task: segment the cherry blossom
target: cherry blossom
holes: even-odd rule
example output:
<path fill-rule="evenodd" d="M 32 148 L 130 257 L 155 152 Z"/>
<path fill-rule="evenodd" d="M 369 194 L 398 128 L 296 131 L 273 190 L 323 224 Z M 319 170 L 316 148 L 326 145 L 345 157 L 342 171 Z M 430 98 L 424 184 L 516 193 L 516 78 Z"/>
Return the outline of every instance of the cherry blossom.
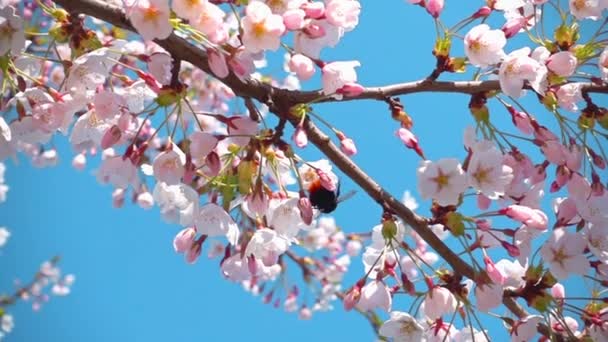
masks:
<path fill-rule="evenodd" d="M 329 23 L 338 27 L 344 28 L 346 32 L 354 29 L 357 25 L 361 6 L 358 0 L 328 0 L 325 6 L 325 15 Z"/>
<path fill-rule="evenodd" d="M 503 164 L 503 156 L 495 147 L 487 149 L 475 149 L 467 169 L 467 177 L 469 185 L 479 191 L 490 199 L 496 199 L 504 194 L 506 186 L 511 183 L 513 176 L 513 170 L 508 166 Z"/>
<path fill-rule="evenodd" d="M 501 64 L 499 72 L 499 79 L 502 91 L 507 95 L 518 98 L 522 95 L 524 81 L 528 81 L 534 90 L 542 94 L 544 93 L 544 89 L 542 89 L 542 85 L 545 80 L 547 72 L 547 68 L 529 56 L 531 49 L 526 47 L 512 52 L 506 56 Z"/>
<path fill-rule="evenodd" d="M 25 38 L 23 20 L 16 12 L 15 8 L 11 6 L 0 8 L 0 56 L 9 52 L 13 55 L 19 54 L 25 46 Z"/>
<path fill-rule="evenodd" d="M 380 308 L 386 311 L 386 312 L 390 312 L 392 304 L 392 297 L 387 286 L 383 282 L 376 280 L 377 281 L 372 281 L 365 285 L 361 290 L 361 296 L 357 304 L 357 307 L 364 311 L 374 310 L 372 309 Z"/>
<path fill-rule="evenodd" d="M 464 40 L 465 52 L 471 64 L 480 67 L 484 67 L 498 63 L 504 57 L 504 53 L 503 49 L 506 43 L 506 39 L 502 30 L 491 30 L 489 26 L 485 24 L 481 24 L 474 27 L 467 33 Z"/>
<path fill-rule="evenodd" d="M 340 89 L 349 84 L 357 83 L 357 75 L 354 68 L 360 66 L 359 61 L 350 61 L 348 62 L 334 62 L 326 64 L 322 69 L 323 93 L 326 95 L 331 95 L 337 99 L 341 99 L 342 95 L 337 93 Z"/>
<path fill-rule="evenodd" d="M 281 236 L 275 231 L 267 228 L 257 229 L 253 235 L 245 250 L 245 255 L 254 257 L 257 259 L 262 261 L 264 265 L 269 266 L 276 264 L 279 256 L 285 252 L 289 246 L 288 240 Z"/>
<path fill-rule="evenodd" d="M 601 16 L 602 12 L 606 5 L 600 0 L 569 0 L 569 6 L 571 14 L 575 17 L 580 20 L 585 19 L 598 20 Z"/>
<path fill-rule="evenodd" d="M 154 175 L 159 182 L 163 182 L 169 185 L 175 185 L 180 183 L 185 171 L 184 167 L 185 165 L 186 159 L 185 155 L 177 145 L 171 144 L 166 150 L 162 152 L 154 159 L 153 166 Z"/>
<path fill-rule="evenodd" d="M 543 245 L 540 252 L 545 262 L 547 262 L 552 274 L 559 279 L 564 279 L 568 277 L 570 273 L 581 274 L 585 273 L 589 265 L 588 261 L 584 255 L 583 252 L 587 244 L 583 236 L 577 233 L 569 233 L 562 229 L 556 229 L 547 242 Z"/>
<path fill-rule="evenodd" d="M 193 225 L 195 217 L 199 212 L 199 202 L 198 195 L 195 190 L 188 186 L 183 184 L 171 185 L 161 182 L 157 182 L 153 192 L 153 198 L 155 202 L 160 208 L 161 213 L 164 219 L 171 223 L 178 223 L 183 226 Z"/>
<path fill-rule="evenodd" d="M 424 313 L 426 317 L 432 320 L 435 320 L 442 317 L 444 315 L 451 315 L 456 310 L 457 306 L 457 301 L 453 294 L 447 289 L 443 287 L 439 286 L 435 286 L 432 290 L 427 293 L 424 300 Z"/>
<path fill-rule="evenodd" d="M 572 75 L 576 69 L 578 63 L 577 59 L 574 54 L 568 51 L 562 51 L 555 54 L 551 55 L 547 61 L 547 68 L 554 73 L 559 76 L 563 77 L 567 77 Z"/>
<path fill-rule="evenodd" d="M 598 60 L 598 66 L 600 73 L 602 79 L 606 82 L 608 79 L 608 47 L 606 47 L 602 52 Z"/>
<path fill-rule="evenodd" d="M 280 44 L 280 38 L 285 30 L 282 17 L 272 13 L 270 9 L 265 3 L 258 1 L 251 1 L 246 9 L 246 16 L 242 18 L 242 23 L 244 32 L 243 39 L 243 43 L 245 47 L 249 52 L 256 53 L 265 50 L 277 50 Z"/>
<path fill-rule="evenodd" d="M 164 39 L 168 37 L 172 32 L 173 28 L 169 22 L 170 16 L 170 10 L 168 0 L 138 0 L 129 10 L 129 19 L 138 32 L 145 40 Z"/>
<path fill-rule="evenodd" d="M 208 203 L 200 208 L 199 212 L 195 217 L 195 224 L 198 232 L 205 235 L 212 236 L 225 236 L 232 245 L 235 245 L 238 241 L 240 234 L 239 228 L 229 214 L 222 208 L 216 204 L 212 203 Z"/>
<path fill-rule="evenodd" d="M 294 54 L 289 60 L 289 69 L 296 74 L 299 79 L 303 81 L 311 78 L 315 72 L 315 68 L 313 63 L 311 59 L 301 54 Z"/>
<path fill-rule="evenodd" d="M 116 156 L 105 159 L 102 163 L 101 166 L 97 172 L 97 178 L 100 183 L 109 183 L 118 188 L 126 188 L 130 185 L 136 188 L 139 182 L 137 175 L 137 170 L 130 160 L 126 159 L 121 156 Z"/>
<path fill-rule="evenodd" d="M 206 0 L 200 2 L 195 11 L 191 12 L 191 17 L 192 25 L 206 35 L 207 35 L 210 40 L 215 43 L 223 43 L 227 38 L 226 28 L 224 25 L 225 12 L 218 6 Z"/>
<path fill-rule="evenodd" d="M 436 162 L 426 161 L 422 161 L 417 171 L 418 181 L 418 189 L 422 198 L 426 199 L 431 198 L 436 201 L 440 205 L 444 206 L 449 205 L 454 205 L 458 203 L 459 197 L 464 191 L 467 185 L 465 173 L 457 159 L 442 159 Z"/>
<path fill-rule="evenodd" d="M 392 311 L 390 314 L 390 319 L 384 322 L 379 331 L 380 335 L 388 338 L 392 338 L 396 341 L 416 341 L 421 340 L 424 332 L 423 326 L 418 323 L 417 320 L 408 313 L 397 311 Z"/>

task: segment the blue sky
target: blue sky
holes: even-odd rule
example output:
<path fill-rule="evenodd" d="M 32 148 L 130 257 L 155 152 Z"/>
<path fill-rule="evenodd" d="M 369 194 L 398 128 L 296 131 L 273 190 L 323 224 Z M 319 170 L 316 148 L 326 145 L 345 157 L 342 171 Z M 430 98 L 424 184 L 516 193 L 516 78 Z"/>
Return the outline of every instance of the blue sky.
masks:
<path fill-rule="evenodd" d="M 54 141 L 60 153 L 59 166 L 48 169 L 35 169 L 23 158 L 17 165 L 9 160 L 6 178 L 11 189 L 6 203 L 0 205 L 0 224 L 8 227 L 12 234 L 8 243 L 0 252 L 0 290 L 11 289 L 15 277 L 27 280 L 44 260 L 56 254 L 62 255 L 61 268 L 77 277 L 71 294 L 64 298 L 54 298 L 38 313 L 33 313 L 29 305 L 21 303 L 11 309 L 17 325 L 7 341 L 237 341 L 280 340 L 284 341 L 335 340 L 371 341 L 374 335 L 366 321 L 357 313 L 344 313 L 338 301 L 335 311 L 315 314 L 311 321 L 301 321 L 294 315 L 261 303 L 261 298 L 252 296 L 237 285 L 221 278 L 216 260 L 209 261 L 202 257 L 196 265 L 186 265 L 181 255 L 174 254 L 171 243 L 179 227 L 162 222 L 157 209 L 146 211 L 130 204 L 118 210 L 111 207 L 111 188 L 98 185 L 93 174 L 94 162 L 82 173 L 70 167 L 72 153 L 64 138 L 59 136 Z M 401 1 L 363 1 L 359 27 L 346 35 L 338 47 L 324 51 L 323 58 L 327 60 L 359 60 L 362 65 L 358 70 L 360 84 L 373 86 L 419 79 L 428 75 L 436 62 L 431 54 L 435 35 L 434 25 L 424 10 Z M 359 151 L 353 160 L 397 197 L 409 188 L 417 198 L 415 171 L 419 158 L 392 135 L 397 128 L 384 103 L 368 101 L 318 106 L 314 110 L 355 140 Z M 455 157 L 463 159 L 462 136 L 463 128 L 474 123 L 467 109 L 469 98 L 463 95 L 443 94 L 416 94 L 401 98 L 415 122 L 414 129 L 428 158 Z M 335 214 L 338 224 L 348 232 L 366 232 L 379 222 L 381 210 L 360 190 L 355 197 L 341 204 Z M 476 10 L 484 1 L 448 2 L 444 20 L 450 25 Z M 348 279 L 354 279 L 364 271 L 360 260 L 354 259 Z M 322 157 L 314 147 L 309 147 L 301 154 L 312 161 Z M 343 179 L 342 190 L 357 189 L 350 181 Z M 507 111 L 498 109 L 503 121 L 508 122 Z M 319 87 L 318 83 L 310 82 L 303 85 L 309 89 Z M 420 213 L 428 213 L 428 203 L 422 203 Z M 453 51 L 462 56 L 461 44 L 456 44 Z M 268 70 L 278 70 L 276 64 Z"/>

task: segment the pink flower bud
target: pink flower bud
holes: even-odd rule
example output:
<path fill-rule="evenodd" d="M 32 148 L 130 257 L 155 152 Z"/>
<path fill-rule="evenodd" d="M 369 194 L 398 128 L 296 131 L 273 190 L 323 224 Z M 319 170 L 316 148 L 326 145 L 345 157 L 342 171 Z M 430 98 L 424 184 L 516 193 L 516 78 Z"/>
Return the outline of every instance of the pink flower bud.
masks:
<path fill-rule="evenodd" d="M 282 14 L 284 24 L 286 29 L 293 31 L 302 29 L 306 25 L 305 17 L 306 13 L 300 9 L 293 9 L 289 10 Z"/>
<path fill-rule="evenodd" d="M 361 95 L 365 90 L 365 88 L 361 85 L 357 83 L 348 83 L 336 90 L 336 94 L 341 94 L 347 97 L 353 97 Z"/>
<path fill-rule="evenodd" d="M 189 227 L 180 231 L 175 237 L 173 243 L 174 250 L 178 253 L 183 253 L 189 250 L 193 244 L 196 236 L 196 229 L 193 227 Z"/>
<path fill-rule="evenodd" d="M 202 243 L 193 243 L 190 248 L 186 251 L 185 258 L 187 263 L 191 264 L 195 263 L 200 256 L 201 254 L 202 247 Z"/>
<path fill-rule="evenodd" d="M 444 0 L 428 0 L 428 1 L 425 6 L 428 13 L 435 18 L 439 17 L 444 7 Z"/>
<path fill-rule="evenodd" d="M 518 247 L 505 241 L 501 241 L 501 243 L 502 247 L 506 249 L 507 253 L 512 257 L 515 258 L 519 256 L 520 256 L 520 251 Z"/>
<path fill-rule="evenodd" d="M 483 6 L 475 12 L 471 17 L 476 19 L 479 18 L 484 18 L 490 15 L 492 11 L 492 9 L 491 8 L 487 6 Z"/>
<path fill-rule="evenodd" d="M 301 81 L 307 80 L 314 75 L 315 71 L 315 67 L 313 61 L 305 55 L 299 54 L 295 54 L 291 56 L 291 57 L 288 63 L 289 70 L 296 73 L 296 75 Z"/>
<path fill-rule="evenodd" d="M 323 2 L 317 1 L 315 2 L 308 2 L 302 5 L 301 9 L 305 11 L 306 15 L 306 17 L 313 19 L 317 19 L 321 18 L 324 14 L 325 10 L 325 5 Z"/>
<path fill-rule="evenodd" d="M 348 156 L 352 156 L 356 154 L 357 150 L 353 140 L 349 138 L 345 138 L 340 140 L 340 147 L 342 151 L 343 152 Z"/>
<path fill-rule="evenodd" d="M 86 167 L 86 158 L 85 154 L 81 153 L 79 153 L 74 157 L 72 161 L 72 165 L 76 170 L 81 171 Z"/>
<path fill-rule="evenodd" d="M 528 227 L 533 228 L 540 230 L 545 230 L 547 227 L 548 219 L 545 213 L 538 209 L 533 209 L 529 207 L 520 205 L 515 205 L 515 204 L 501 210 L 500 213 L 509 217 L 510 218 L 520 222 L 527 225 Z"/>
<path fill-rule="evenodd" d="M 502 285 L 506 279 L 506 275 L 502 273 L 502 271 L 497 268 L 493 262 L 488 256 L 484 256 L 484 262 L 486 266 L 486 271 L 493 282 L 497 284 Z"/>
<path fill-rule="evenodd" d="M 138 194 L 137 198 L 137 202 L 140 207 L 146 210 L 152 208 L 154 204 L 154 200 L 152 195 L 150 192 L 146 191 L 139 194 Z"/>
<path fill-rule="evenodd" d="M 292 136 L 292 140 L 294 143 L 298 148 L 302 148 L 306 147 L 308 143 L 308 139 L 307 134 L 301 125 L 298 125 L 295 130 L 293 135 Z"/>
<path fill-rule="evenodd" d="M 563 303 L 563 299 L 565 298 L 565 289 L 563 285 L 559 283 L 556 283 L 551 289 L 552 296 L 557 300 L 560 304 Z"/>
<path fill-rule="evenodd" d="M 312 316 L 312 311 L 308 308 L 305 306 L 304 306 L 300 309 L 298 317 L 301 320 L 309 320 Z"/>
<path fill-rule="evenodd" d="M 312 205 L 309 198 L 307 197 L 300 197 L 297 204 L 298 208 L 300 211 L 300 216 L 302 220 L 306 225 L 310 225 L 312 223 L 313 217 L 313 212 Z"/>
<path fill-rule="evenodd" d="M 396 136 L 404 143 L 406 147 L 414 150 L 419 155 L 424 158 L 424 156 L 423 152 L 418 143 L 418 141 L 416 137 L 412 132 L 405 128 L 401 127 L 396 132 Z"/>
<path fill-rule="evenodd" d="M 344 308 L 347 312 L 348 311 L 352 310 L 359 301 L 361 296 L 361 288 L 357 285 L 354 286 L 346 295 L 344 298 L 343 303 Z"/>
<path fill-rule="evenodd" d="M 512 37 L 518 33 L 523 27 L 525 27 L 527 18 L 523 17 L 517 17 L 507 21 L 503 26 L 502 29 L 507 39 Z"/>
<path fill-rule="evenodd" d="M 113 125 L 105 132 L 103 136 L 101 141 L 101 145 L 102 149 L 106 149 L 113 146 L 115 144 L 120 140 L 122 133 L 120 129 L 117 125 Z"/>

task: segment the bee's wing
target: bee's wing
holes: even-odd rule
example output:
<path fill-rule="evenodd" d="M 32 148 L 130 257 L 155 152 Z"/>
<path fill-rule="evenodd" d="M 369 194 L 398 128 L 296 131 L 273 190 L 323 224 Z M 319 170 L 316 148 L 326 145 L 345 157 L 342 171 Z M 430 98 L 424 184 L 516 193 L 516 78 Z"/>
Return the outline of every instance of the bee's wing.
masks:
<path fill-rule="evenodd" d="M 353 197 L 356 193 L 356 191 L 354 190 L 352 190 L 343 195 L 339 196 L 337 200 L 338 202 L 342 202 L 347 200 Z"/>

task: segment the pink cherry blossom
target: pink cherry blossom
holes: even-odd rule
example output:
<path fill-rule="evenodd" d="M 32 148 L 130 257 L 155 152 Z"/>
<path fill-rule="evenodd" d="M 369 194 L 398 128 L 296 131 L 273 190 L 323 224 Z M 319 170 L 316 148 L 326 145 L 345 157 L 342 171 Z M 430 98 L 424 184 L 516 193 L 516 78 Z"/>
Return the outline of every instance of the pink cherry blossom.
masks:
<path fill-rule="evenodd" d="M 296 52 L 303 54 L 312 58 L 319 58 L 320 52 L 325 46 L 333 47 L 337 45 L 344 33 L 344 29 L 331 24 L 326 20 L 313 20 L 302 30 L 297 32 L 295 36 L 294 47 Z M 318 34 L 314 34 L 315 30 Z"/>
<path fill-rule="evenodd" d="M 278 235 L 276 231 L 267 228 L 263 228 L 255 231 L 245 250 L 244 256 L 252 256 L 259 260 L 261 260 L 264 265 L 269 266 L 276 264 L 279 256 L 287 250 L 289 246 L 289 242 L 284 238 Z"/>
<path fill-rule="evenodd" d="M 350 61 L 346 62 L 332 62 L 325 65 L 322 70 L 323 93 L 326 95 L 334 95 L 332 96 L 340 100 L 343 96 L 336 92 L 347 84 L 357 82 L 357 75 L 355 71 L 355 67 L 359 67 L 360 63 L 357 61 Z"/>
<path fill-rule="evenodd" d="M 203 164 L 206 156 L 217 146 L 218 142 L 217 138 L 212 134 L 204 132 L 199 131 L 195 131 L 189 136 L 190 142 L 190 154 L 195 164 L 199 165 Z"/>
<path fill-rule="evenodd" d="M 544 244 L 540 251 L 543 259 L 548 265 L 551 272 L 557 279 L 564 279 L 568 277 L 570 273 L 580 274 L 581 275 L 586 273 L 589 266 L 589 262 L 583 253 L 587 244 L 583 236 L 579 233 L 569 233 L 562 229 L 556 229 L 548 240 Z"/>
<path fill-rule="evenodd" d="M 97 178 L 100 183 L 109 183 L 118 188 L 126 188 L 130 185 L 136 187 L 138 183 L 137 170 L 130 160 L 121 156 L 116 156 L 114 157 L 108 158 L 103 161 L 97 173 Z"/>
<path fill-rule="evenodd" d="M 150 209 L 154 206 L 154 201 L 153 197 L 151 193 L 147 191 L 146 191 L 139 193 L 137 196 L 137 204 L 142 208 L 146 210 Z"/>
<path fill-rule="evenodd" d="M 547 65 L 548 69 L 557 75 L 563 77 L 567 77 L 572 75 L 576 69 L 578 63 L 577 59 L 574 54 L 568 51 L 562 51 L 551 55 L 548 60 Z"/>
<path fill-rule="evenodd" d="M 175 185 L 180 183 L 185 171 L 184 167 L 186 162 L 186 158 L 185 155 L 177 145 L 171 143 L 170 147 L 164 151 L 158 154 L 153 163 L 153 169 L 154 175 L 158 181 L 167 183 L 169 185 Z"/>
<path fill-rule="evenodd" d="M 144 40 L 165 39 L 171 34 L 173 29 L 169 21 L 170 17 L 170 12 L 169 5 L 167 0 L 138 0 L 128 11 L 130 20 L 134 27 Z"/>
<path fill-rule="evenodd" d="M 12 6 L 8 6 L 0 9 L 0 56 L 5 54 L 10 51 L 11 54 L 15 56 L 19 54 L 24 48 L 26 43 L 24 30 L 23 19 L 16 13 L 16 9 Z"/>
<path fill-rule="evenodd" d="M 200 208 L 199 212 L 195 217 L 195 225 L 199 233 L 213 237 L 214 236 L 226 236 L 230 244 L 236 245 L 240 235 L 240 231 L 237 225 L 229 214 L 221 207 L 213 203 L 208 203 Z"/>
<path fill-rule="evenodd" d="M 388 320 L 383 323 L 379 330 L 379 334 L 387 338 L 392 338 L 396 341 L 421 341 L 424 331 L 423 326 L 413 317 L 409 313 L 397 311 L 392 311 Z"/>
<path fill-rule="evenodd" d="M 196 229 L 192 227 L 188 227 L 180 231 L 175 237 L 173 241 L 173 245 L 174 249 L 177 253 L 183 253 L 190 249 L 196 237 Z"/>
<path fill-rule="evenodd" d="M 307 80 L 314 75 L 315 71 L 315 67 L 311 59 L 301 54 L 293 54 L 289 60 L 288 66 L 290 71 L 295 72 L 297 76 L 301 81 Z"/>
<path fill-rule="evenodd" d="M 588 223 L 583 231 L 583 233 L 587 241 L 588 247 L 592 254 L 596 256 L 601 262 L 608 263 L 608 225 Z"/>
<path fill-rule="evenodd" d="M 574 112 L 578 112 L 579 109 L 577 103 L 583 100 L 581 91 L 582 89 L 580 83 L 570 83 L 560 86 L 556 94 L 558 101 L 559 106 L 569 111 Z"/>
<path fill-rule="evenodd" d="M 149 61 L 147 63 L 149 72 L 160 84 L 165 85 L 170 84 L 172 75 L 172 59 L 170 55 L 166 53 L 154 53 L 149 57 Z"/>
<path fill-rule="evenodd" d="M 291 9 L 285 12 L 282 16 L 284 24 L 287 30 L 293 31 L 302 29 L 306 25 L 307 21 L 305 20 L 306 14 L 305 10 L 299 9 Z"/>
<path fill-rule="evenodd" d="M 361 290 L 361 296 L 356 306 L 363 311 L 367 311 L 374 310 L 378 308 L 385 310 L 386 312 L 390 312 L 392 305 L 392 297 L 390 293 L 389 289 L 383 282 L 378 280 L 374 280 L 365 285 Z"/>
<path fill-rule="evenodd" d="M 308 138 L 306 132 L 302 126 L 298 125 L 295 130 L 292 136 L 292 140 L 297 147 L 299 148 L 303 148 L 307 146 L 308 142 Z"/>
<path fill-rule="evenodd" d="M 241 21 L 244 33 L 242 38 L 245 48 L 250 52 L 255 53 L 266 50 L 271 50 L 276 51 L 280 45 L 280 39 L 285 30 L 282 17 L 272 13 L 270 9 L 265 3 L 258 1 L 251 1 L 246 8 L 246 15 Z"/>
<path fill-rule="evenodd" d="M 201 2 L 197 9 L 193 14 L 191 20 L 192 25 L 208 37 L 211 42 L 216 43 L 223 43 L 227 38 L 227 30 L 224 25 L 225 12 L 218 6 L 206 0 Z"/>
<path fill-rule="evenodd" d="M 440 286 L 436 286 L 430 291 L 426 295 L 423 303 L 424 307 L 424 313 L 427 318 L 431 320 L 435 320 L 442 317 L 444 315 L 452 315 L 457 307 L 457 301 L 453 294 L 449 290 L 445 288 Z"/>
<path fill-rule="evenodd" d="M 602 12 L 606 5 L 603 1 L 599 0 L 569 0 L 569 6 L 571 14 L 576 18 L 580 20 L 586 19 L 597 20 L 602 17 Z"/>
<path fill-rule="evenodd" d="M 479 285 L 475 287 L 475 291 L 476 303 L 477 307 L 480 311 L 487 312 L 492 309 L 498 307 L 502 302 L 502 293 L 503 289 L 501 285 L 493 283 L 489 284 Z"/>
<path fill-rule="evenodd" d="M 464 39 L 465 51 L 470 63 L 479 67 L 484 67 L 498 63 L 505 54 L 504 53 L 503 49 L 506 43 L 506 39 L 504 33 L 500 30 L 491 30 L 489 26 L 485 24 L 481 24 L 472 28 L 466 35 Z"/>
<path fill-rule="evenodd" d="M 499 72 L 499 79 L 502 91 L 507 95 L 518 98 L 522 95 L 524 81 L 528 81 L 533 89 L 542 94 L 544 94 L 543 84 L 546 80 L 547 68 L 529 56 L 531 49 L 526 47 L 512 52 L 506 56 L 501 64 Z"/>
<path fill-rule="evenodd" d="M 467 186 L 466 177 L 458 160 L 454 159 L 442 159 L 436 162 L 427 161 L 421 161 L 417 171 L 418 181 L 418 189 L 422 198 L 427 199 L 431 198 L 436 201 L 441 206 L 453 205 L 457 204 L 459 200 L 459 196 L 463 193 Z"/>
<path fill-rule="evenodd" d="M 508 166 L 503 164 L 503 155 L 494 147 L 487 149 L 476 149 L 473 154 L 468 166 L 467 173 L 467 178 L 469 185 L 482 193 L 490 199 L 496 199 L 504 194 L 506 186 L 511 183 L 513 176 L 513 170 Z"/>
<path fill-rule="evenodd" d="M 198 193 L 193 189 L 185 184 L 171 185 L 161 182 L 157 182 L 153 192 L 153 197 L 155 202 L 159 207 L 164 220 L 170 223 L 176 223 L 184 226 L 188 226 L 194 224 L 194 220 L 199 211 L 199 200 Z"/>
<path fill-rule="evenodd" d="M 179 16 L 183 18 L 187 19 L 191 21 L 197 17 L 201 11 L 201 7 L 209 0 L 173 0 L 172 3 L 172 8 L 175 13 Z"/>
<path fill-rule="evenodd" d="M 231 142 L 240 146 L 246 145 L 251 139 L 248 135 L 255 135 L 258 130 L 258 123 L 247 116 L 236 116 L 230 118 L 230 123 L 228 126 L 228 133 L 231 135 L 236 135 L 235 137 L 231 137 Z"/>
<path fill-rule="evenodd" d="M 356 0 L 330 0 L 326 2 L 325 11 L 325 15 L 329 23 L 335 26 L 343 28 L 347 31 L 354 29 L 358 23 L 361 4 Z"/>

